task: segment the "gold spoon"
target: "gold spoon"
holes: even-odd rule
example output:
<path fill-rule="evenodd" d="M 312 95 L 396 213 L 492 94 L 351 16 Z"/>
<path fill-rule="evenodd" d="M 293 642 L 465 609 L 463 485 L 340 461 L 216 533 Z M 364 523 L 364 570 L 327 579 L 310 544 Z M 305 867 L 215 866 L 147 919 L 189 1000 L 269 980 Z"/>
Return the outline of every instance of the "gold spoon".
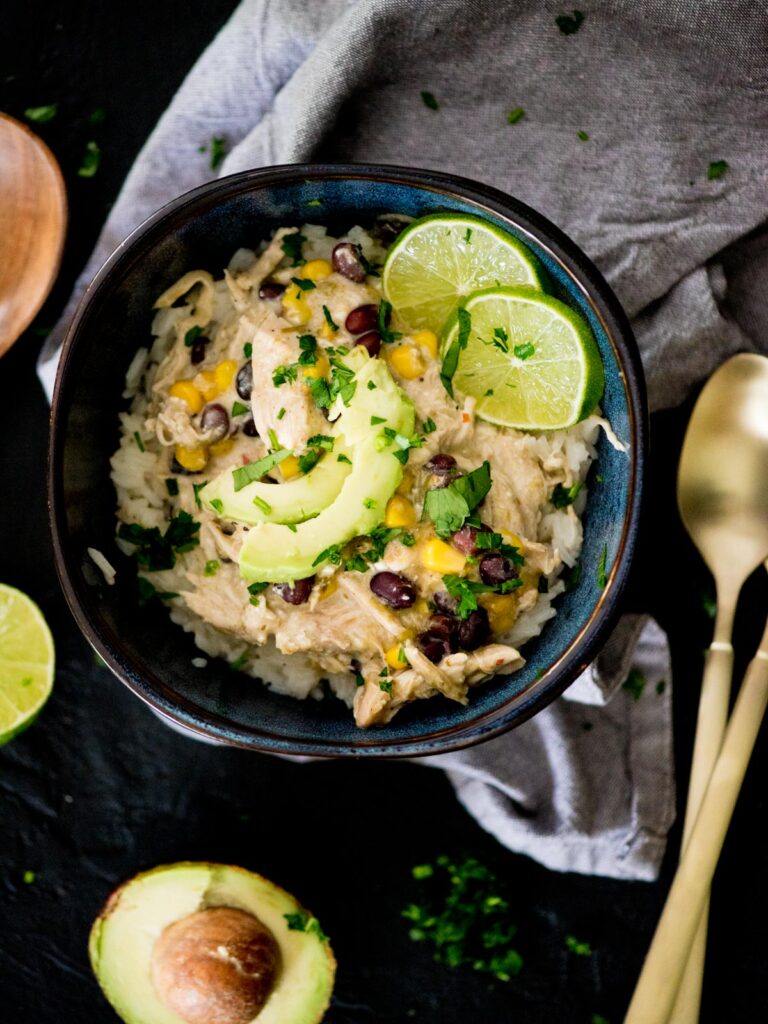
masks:
<path fill-rule="evenodd" d="M 768 555 L 768 357 L 741 353 L 724 363 L 706 384 L 693 410 L 682 451 L 678 476 L 678 506 L 686 528 L 716 581 L 717 611 L 712 644 L 708 650 L 700 700 L 682 847 L 685 858 L 699 809 L 723 741 L 727 719 L 733 663 L 732 630 L 738 596 L 745 580 Z M 693 1024 L 698 1018 L 706 938 L 706 898 L 698 929 L 690 951 L 684 984 L 677 993 L 686 965 L 685 955 L 676 958 L 663 933 L 657 929 L 624 1024 L 665 1024 L 675 1006 L 674 1022 Z"/>
<path fill-rule="evenodd" d="M 67 220 L 67 202 L 64 184 L 59 166 L 47 146 L 25 126 L 4 114 L 0 114 L 0 357 L 4 354 L 29 325 L 39 310 L 53 285 L 61 259 Z"/>

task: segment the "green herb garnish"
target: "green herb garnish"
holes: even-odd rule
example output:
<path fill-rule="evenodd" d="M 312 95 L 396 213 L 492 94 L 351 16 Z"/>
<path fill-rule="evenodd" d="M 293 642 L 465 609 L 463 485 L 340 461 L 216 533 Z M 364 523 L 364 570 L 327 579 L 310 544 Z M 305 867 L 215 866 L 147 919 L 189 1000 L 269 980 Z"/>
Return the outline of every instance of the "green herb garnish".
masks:
<path fill-rule="evenodd" d="M 252 352 L 253 348 L 251 342 L 246 342 L 243 347 L 243 354 L 246 359 L 250 359 L 252 356 Z"/>
<path fill-rule="evenodd" d="M 219 514 L 223 514 L 224 507 L 223 503 L 219 498 L 215 498 L 210 500 L 210 504 L 213 509 Z"/>
<path fill-rule="evenodd" d="M 369 390 L 376 390 L 377 386 L 375 382 L 371 380 L 369 380 L 367 384 L 368 391 Z"/>
<path fill-rule="evenodd" d="M 640 670 L 633 668 L 630 671 L 626 679 L 622 684 L 622 688 L 628 692 L 634 701 L 639 700 L 644 690 L 646 683 L 646 679 L 644 675 Z"/>
<path fill-rule="evenodd" d="M 377 330 L 383 343 L 391 343 L 397 340 L 402 336 L 401 332 L 392 331 L 388 326 L 391 318 L 392 306 L 387 300 L 383 299 L 379 302 L 377 316 Z"/>
<path fill-rule="evenodd" d="M 193 488 L 194 500 L 197 508 L 202 508 L 199 493 L 207 485 L 207 481 L 203 482 L 198 484 L 193 483 L 192 486 Z"/>
<path fill-rule="evenodd" d="M 331 314 L 327 306 L 323 304 L 322 309 L 324 318 L 327 324 L 331 331 L 337 332 L 339 328 L 333 319 Z"/>
<path fill-rule="evenodd" d="M 213 559 L 206 561 L 204 568 L 204 576 L 209 577 L 214 576 L 220 568 L 220 560 Z"/>
<path fill-rule="evenodd" d="M 452 481 L 447 487 L 432 489 L 425 494 L 424 514 L 430 518 L 439 537 L 446 538 L 461 528 L 469 515 L 485 497 L 490 489 L 492 482 L 489 462 L 485 461 L 481 466 L 469 473 Z"/>
<path fill-rule="evenodd" d="M 202 327 L 196 325 L 187 330 L 184 336 L 184 345 L 187 347 L 192 347 L 197 339 L 202 333 Z"/>
<path fill-rule="evenodd" d="M 178 480 L 174 478 L 167 478 L 165 481 L 166 489 L 169 496 L 177 496 L 179 492 Z"/>
<path fill-rule="evenodd" d="M 375 426 L 386 422 L 386 418 L 381 417 L 377 416 L 370 416 L 370 425 Z"/>
<path fill-rule="evenodd" d="M 337 457 L 337 462 L 345 463 L 351 465 L 353 464 L 350 459 L 344 454 L 339 454 Z"/>
<path fill-rule="evenodd" d="M 439 110 L 439 105 L 434 95 L 428 91 L 421 91 L 420 96 L 425 106 L 434 111 Z"/>
<path fill-rule="evenodd" d="M 249 407 L 245 404 L 239 401 L 234 401 L 232 407 L 231 413 L 233 417 L 242 415 L 249 412 Z M 278 412 L 278 419 L 282 418 Z"/>
<path fill-rule="evenodd" d="M 529 342 L 513 346 L 513 352 L 515 357 L 524 361 L 530 358 L 535 352 L 535 348 L 533 344 Z"/>
<path fill-rule="evenodd" d="M 95 141 L 89 141 L 86 145 L 85 151 L 81 165 L 77 172 L 78 176 L 85 178 L 92 178 L 96 173 L 99 167 L 101 159 L 101 153 L 100 148 Z"/>
<path fill-rule="evenodd" d="M 255 506 L 268 515 L 272 513 L 272 507 L 268 503 L 268 502 L 259 496 L 253 498 L 252 502 Z"/>
<path fill-rule="evenodd" d="M 376 500 L 369 497 L 369 498 L 364 499 L 363 504 L 366 509 L 371 510 L 375 509 L 379 503 Z"/>
<path fill-rule="evenodd" d="M 322 207 L 322 201 L 318 198 L 314 198 L 306 201 L 306 205 L 310 207 Z"/>
<path fill-rule="evenodd" d="M 268 472 L 293 453 L 288 448 L 273 452 L 256 461 L 232 471 L 235 491 L 239 491 L 249 483 L 260 479 Z"/>
<path fill-rule="evenodd" d="M 517 124 L 525 115 L 525 109 L 519 106 L 509 112 L 507 119 L 508 124 L 513 125 Z"/>
<path fill-rule="evenodd" d="M 143 607 L 155 598 L 162 600 L 168 600 L 179 596 L 178 593 L 158 591 L 152 583 L 145 577 L 138 575 L 136 580 L 138 606 Z"/>
<path fill-rule="evenodd" d="M 343 545 L 339 544 L 334 544 L 321 551 L 312 563 L 312 567 L 315 567 L 326 561 L 337 566 L 341 561 L 341 549 Z"/>
<path fill-rule="evenodd" d="M 607 583 L 606 562 L 607 564 L 607 545 L 604 545 L 603 547 L 598 565 L 597 574 L 597 580 L 598 584 L 601 589 L 605 587 Z"/>
<path fill-rule="evenodd" d="M 256 596 L 264 592 L 269 587 L 269 582 L 263 581 L 258 581 L 250 584 L 247 588 L 249 595 Z"/>
<path fill-rule="evenodd" d="M 291 281 L 301 292 L 313 290 L 317 287 L 314 281 L 307 279 L 303 279 L 292 276 Z"/>
<path fill-rule="evenodd" d="M 328 435 L 317 434 L 319 435 L 314 435 L 308 439 L 307 446 L 310 447 L 320 448 L 326 451 L 332 451 L 335 443 L 335 438 Z"/>
<path fill-rule="evenodd" d="M 304 334 L 299 337 L 298 341 L 300 352 L 298 363 L 299 366 L 314 366 L 317 362 L 317 342 L 315 337 L 310 334 Z"/>
<path fill-rule="evenodd" d="M 570 14 L 564 14 L 556 17 L 555 21 L 561 33 L 565 35 L 571 35 L 577 33 L 583 22 L 586 17 L 582 11 L 576 9 Z"/>
<path fill-rule="evenodd" d="M 273 371 L 272 380 L 274 387 L 279 387 L 286 383 L 296 382 L 298 375 L 297 365 L 293 364 L 287 365 L 280 365 Z"/>
<path fill-rule="evenodd" d="M 460 354 L 467 345 L 471 330 L 471 317 L 469 311 L 460 307 L 457 311 L 458 325 L 458 332 L 445 354 L 441 367 L 440 378 L 447 393 L 454 398 L 452 380 L 457 368 Z"/>
<path fill-rule="evenodd" d="M 298 461 L 299 470 L 303 473 L 307 473 L 311 471 L 320 459 L 323 450 L 317 448 L 309 448 L 306 452 L 299 456 Z"/>
<path fill-rule="evenodd" d="M 298 230 L 284 236 L 281 242 L 281 249 L 285 256 L 292 261 L 291 266 L 299 266 L 305 263 L 302 253 L 302 247 L 306 238 Z"/>
<path fill-rule="evenodd" d="M 43 124 L 52 120 L 56 117 L 58 110 L 58 103 L 28 108 L 24 111 L 24 118 L 32 123 Z"/>
<path fill-rule="evenodd" d="M 244 667 L 248 660 L 248 656 L 247 651 L 243 651 L 237 658 L 229 663 L 229 668 L 234 671 L 238 671 Z"/>
<path fill-rule="evenodd" d="M 103 124 L 106 119 L 106 111 L 102 106 L 94 110 L 89 116 L 88 121 L 90 125 L 95 126 Z"/>
<path fill-rule="evenodd" d="M 579 956 L 591 956 L 592 954 L 591 944 L 577 940 L 573 935 L 567 935 L 565 939 L 565 946 L 568 951 Z"/>
<path fill-rule="evenodd" d="M 708 180 L 716 180 L 720 178 L 725 174 L 729 167 L 727 160 L 717 160 L 709 163 L 707 175 Z"/>
<path fill-rule="evenodd" d="M 141 452 L 145 452 L 145 447 L 141 437 L 138 431 L 135 431 L 133 435 L 134 440 L 137 446 Z"/>
<path fill-rule="evenodd" d="M 590 137 L 588 133 L 582 129 L 577 132 L 577 138 L 581 141 L 589 141 Z"/>
<path fill-rule="evenodd" d="M 423 433 L 428 434 L 434 432 L 437 428 L 435 422 L 432 418 L 427 418 L 423 423 L 422 427 Z"/>
<path fill-rule="evenodd" d="M 567 507 L 573 503 L 583 487 L 583 482 L 576 482 L 567 488 L 562 484 L 557 484 L 552 493 L 550 500 L 553 506 L 557 509 L 561 509 Z"/>
<path fill-rule="evenodd" d="M 488 585 L 451 574 L 441 577 L 450 596 L 458 601 L 456 613 L 460 619 L 466 619 L 470 613 L 478 608 L 476 594 L 492 592 L 494 588 Z"/>
<path fill-rule="evenodd" d="M 210 147 L 210 168 L 215 171 L 223 160 L 226 154 L 226 143 L 223 137 L 214 136 L 211 140 Z"/>

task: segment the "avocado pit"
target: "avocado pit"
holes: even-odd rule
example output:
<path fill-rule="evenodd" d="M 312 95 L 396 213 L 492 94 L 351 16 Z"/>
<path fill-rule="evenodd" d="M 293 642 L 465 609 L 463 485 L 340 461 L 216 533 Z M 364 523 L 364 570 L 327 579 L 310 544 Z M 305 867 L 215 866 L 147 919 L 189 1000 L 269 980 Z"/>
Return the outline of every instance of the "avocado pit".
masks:
<path fill-rule="evenodd" d="M 279 948 L 271 932 L 252 914 L 232 907 L 210 907 L 195 912 L 168 925 L 154 944 L 151 959 L 152 982 L 161 1001 L 188 1024 L 248 1024 L 259 1014 L 274 986 L 280 967 Z"/>

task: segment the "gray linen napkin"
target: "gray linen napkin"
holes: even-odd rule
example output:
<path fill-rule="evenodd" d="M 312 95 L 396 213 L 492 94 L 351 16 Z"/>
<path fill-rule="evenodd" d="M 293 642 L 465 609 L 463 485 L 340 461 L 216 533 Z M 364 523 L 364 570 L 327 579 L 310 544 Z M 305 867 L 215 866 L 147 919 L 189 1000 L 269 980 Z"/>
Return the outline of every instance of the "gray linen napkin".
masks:
<path fill-rule="evenodd" d="M 652 409 L 675 404 L 728 354 L 749 347 L 766 320 L 756 265 L 768 269 L 768 247 L 757 233 L 743 247 L 736 244 L 765 221 L 768 207 L 768 124 L 764 116 L 767 66 L 762 48 L 768 11 L 745 0 L 593 0 L 576 32 L 573 18 L 557 24 L 565 5 L 549 2 L 366 0 L 244 0 L 189 75 L 138 157 L 57 329 L 43 353 L 39 374 L 51 393 L 57 348 L 83 289 L 108 254 L 132 228 L 166 201 L 213 176 L 201 145 L 220 135 L 230 150 L 218 174 L 271 164 L 313 160 L 378 161 L 444 169 L 486 181 L 538 208 L 570 234 L 602 268 L 633 321 L 645 362 Z M 423 761 L 446 770 L 466 808 L 503 843 L 557 869 L 649 880 L 656 876 L 674 811 L 669 654 L 665 636 L 647 617 L 626 616 L 597 660 L 561 699 L 517 731 L 476 748 Z M 733 293 L 747 313 L 742 327 L 722 314 Z M 647 680 L 641 695 L 620 687 L 632 667 Z M 422 90 L 437 97 L 437 111 L 422 102 Z M 526 112 L 514 125 L 506 117 L 517 106 Z"/>

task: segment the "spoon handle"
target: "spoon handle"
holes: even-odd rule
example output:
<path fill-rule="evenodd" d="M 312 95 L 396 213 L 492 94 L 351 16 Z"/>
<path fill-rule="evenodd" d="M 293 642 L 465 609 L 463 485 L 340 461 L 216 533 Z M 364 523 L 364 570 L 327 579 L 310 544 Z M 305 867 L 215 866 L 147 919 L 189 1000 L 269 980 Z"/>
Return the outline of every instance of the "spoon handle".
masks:
<path fill-rule="evenodd" d="M 708 650 L 700 700 L 681 851 L 681 857 L 685 853 L 713 767 L 720 751 L 727 720 L 733 668 L 733 649 L 730 643 L 716 638 Z M 708 901 L 706 901 L 695 937 L 689 952 L 685 973 L 669 1020 L 670 1024 L 696 1024 L 699 1016 L 705 956 L 708 919 Z M 716 627 L 715 636 L 722 636 L 725 631 Z"/>
<path fill-rule="evenodd" d="M 768 628 L 760 647 L 750 664 L 707 789 L 668 897 L 625 1020 L 625 1024 L 664 1024 L 670 1012 L 685 968 L 687 956 L 699 923 L 719 856 L 768 701 Z"/>

